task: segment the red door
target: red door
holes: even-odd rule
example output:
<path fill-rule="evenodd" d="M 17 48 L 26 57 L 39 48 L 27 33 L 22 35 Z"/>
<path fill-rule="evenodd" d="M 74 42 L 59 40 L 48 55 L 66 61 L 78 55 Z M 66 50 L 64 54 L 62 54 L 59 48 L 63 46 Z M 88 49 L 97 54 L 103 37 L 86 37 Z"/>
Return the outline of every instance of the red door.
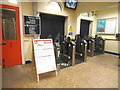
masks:
<path fill-rule="evenodd" d="M 4 5 L 0 5 L 2 9 L 2 16 L 0 21 L 3 21 L 1 22 L 2 24 L 2 29 L 0 29 L 0 32 L 2 32 L 1 35 L 2 33 L 1 37 L 2 35 L 2 42 L 0 44 L 0 48 L 2 45 L 2 62 L 3 68 L 7 67 L 14 66 L 22 64 L 21 49 L 20 33 L 20 29 L 19 16 L 19 8 L 14 6 Z"/>

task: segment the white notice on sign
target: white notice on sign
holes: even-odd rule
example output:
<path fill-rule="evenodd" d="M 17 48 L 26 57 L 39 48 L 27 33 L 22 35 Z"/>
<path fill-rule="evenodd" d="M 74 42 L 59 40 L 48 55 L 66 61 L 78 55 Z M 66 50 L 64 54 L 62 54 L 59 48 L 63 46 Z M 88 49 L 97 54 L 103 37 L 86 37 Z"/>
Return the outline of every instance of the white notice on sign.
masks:
<path fill-rule="evenodd" d="M 106 23 L 105 33 L 108 34 L 115 34 L 116 26 L 116 18 L 109 18 L 111 19 L 106 19 L 107 22 Z"/>
<path fill-rule="evenodd" d="M 36 66 L 37 74 L 39 74 L 51 71 L 56 71 L 56 64 L 55 60 L 54 49 L 52 39 L 34 39 L 33 42 L 34 46 L 34 50 L 35 60 Z"/>

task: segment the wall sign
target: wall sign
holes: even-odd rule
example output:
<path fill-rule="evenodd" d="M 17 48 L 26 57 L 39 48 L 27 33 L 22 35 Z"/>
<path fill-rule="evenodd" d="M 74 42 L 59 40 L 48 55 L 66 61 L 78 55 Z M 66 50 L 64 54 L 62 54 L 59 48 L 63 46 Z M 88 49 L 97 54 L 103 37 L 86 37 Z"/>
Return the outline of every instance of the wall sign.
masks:
<path fill-rule="evenodd" d="M 70 37 L 73 33 L 73 30 L 71 25 L 68 25 L 68 34 Z"/>
<path fill-rule="evenodd" d="M 105 32 L 106 20 L 107 19 L 98 19 L 97 22 L 97 33 L 104 33 Z"/>
<path fill-rule="evenodd" d="M 54 51 L 53 43 L 52 39 L 35 39 L 33 40 L 34 48 L 34 52 L 36 67 L 37 75 L 43 73 L 52 71 L 56 71 L 56 65 Z M 39 82 L 39 78 L 38 76 L 38 80 Z"/>
<path fill-rule="evenodd" d="M 40 34 L 40 17 L 30 16 L 24 16 L 24 23 L 25 35 L 33 35 Z"/>
<path fill-rule="evenodd" d="M 116 28 L 116 20 L 117 22 L 116 18 L 109 18 L 105 19 L 98 19 L 97 22 L 97 33 L 106 34 L 115 34 Z"/>

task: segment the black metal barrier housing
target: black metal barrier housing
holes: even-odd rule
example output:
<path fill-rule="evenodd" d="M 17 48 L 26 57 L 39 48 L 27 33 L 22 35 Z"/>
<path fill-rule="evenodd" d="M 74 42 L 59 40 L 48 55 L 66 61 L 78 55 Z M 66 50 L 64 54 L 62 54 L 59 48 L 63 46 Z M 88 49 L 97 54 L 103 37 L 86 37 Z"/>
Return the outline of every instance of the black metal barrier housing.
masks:
<path fill-rule="evenodd" d="M 95 56 L 98 55 L 104 54 L 104 52 L 105 40 L 101 37 L 97 35 L 95 37 L 95 47 L 94 54 Z"/>
<path fill-rule="evenodd" d="M 95 44 L 95 40 L 91 37 L 90 37 L 86 39 L 87 43 L 87 55 L 91 57 L 95 56 L 94 55 Z"/>
<path fill-rule="evenodd" d="M 70 37 L 66 38 L 61 36 L 59 41 L 59 46 L 57 41 L 56 45 L 58 46 L 60 54 L 58 54 L 59 57 L 58 58 L 60 66 L 60 70 L 61 69 L 68 67 L 73 66 L 77 64 L 79 64 L 83 62 L 86 62 L 87 60 L 87 56 L 91 56 L 91 57 L 105 53 L 104 52 L 104 47 L 105 41 L 101 38 L 100 37 L 92 38 L 90 37 L 86 39 L 83 39 L 79 36 L 81 35 L 76 35 L 75 38 L 75 40 L 71 40 Z M 58 50 L 57 48 L 56 50 Z"/>
<path fill-rule="evenodd" d="M 78 34 L 75 38 L 75 42 L 76 44 L 75 49 L 76 47 L 75 54 L 75 64 L 78 64 L 86 61 L 87 57 L 87 42 L 85 40 L 81 39 L 79 35 Z"/>
<path fill-rule="evenodd" d="M 61 62 L 60 63 L 61 69 L 64 68 L 72 66 L 72 60 L 73 50 L 73 46 L 72 41 L 71 43 L 69 36 L 66 41 L 65 39 L 63 42 L 61 42 L 60 50 L 61 48 L 61 53 L 60 54 L 61 58 Z M 63 39 L 62 38 L 62 40 L 63 40 Z"/>

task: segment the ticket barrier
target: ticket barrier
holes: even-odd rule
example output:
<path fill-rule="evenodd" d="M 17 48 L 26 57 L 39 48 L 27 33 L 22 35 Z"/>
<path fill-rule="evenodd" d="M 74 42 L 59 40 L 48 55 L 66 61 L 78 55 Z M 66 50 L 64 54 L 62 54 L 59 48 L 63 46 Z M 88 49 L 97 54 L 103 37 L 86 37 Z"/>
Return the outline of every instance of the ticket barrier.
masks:
<path fill-rule="evenodd" d="M 74 45 L 72 41 L 68 36 L 67 40 L 63 35 L 63 37 L 61 36 L 60 40 L 59 44 L 60 42 L 60 46 L 58 51 L 61 53 L 59 54 L 58 58 L 60 65 L 60 69 L 66 68 L 72 66 L 76 65 L 77 64 L 81 64 L 79 63 L 86 62 L 87 60 L 87 55 L 91 56 L 91 57 L 95 55 L 96 51 L 97 52 L 101 53 L 99 54 L 104 53 L 104 40 L 100 38 L 94 38 L 96 39 L 91 38 L 87 39 L 81 39 L 80 35 L 76 35 L 74 42 Z M 103 43 L 100 43 L 101 41 Z M 98 42 L 99 40 L 100 42 Z M 98 48 L 99 46 L 99 50 Z"/>
<path fill-rule="evenodd" d="M 91 57 L 95 56 L 94 55 L 95 44 L 95 40 L 91 37 L 90 37 L 86 39 L 87 43 L 87 55 Z"/>
<path fill-rule="evenodd" d="M 61 69 L 72 66 L 72 61 L 73 49 L 73 45 L 70 39 L 70 37 L 69 37 L 65 40 L 61 39 L 64 41 L 62 42 L 61 40 L 60 51 L 60 58 L 61 56 L 60 61 L 60 67 Z"/>
<path fill-rule="evenodd" d="M 80 35 L 77 35 L 75 38 L 76 47 L 74 48 L 76 48 L 75 51 L 75 64 L 79 64 L 83 62 L 86 62 L 87 58 L 87 44 L 86 40 L 80 38 Z"/>
<path fill-rule="evenodd" d="M 105 40 L 101 37 L 97 35 L 95 37 L 95 47 L 94 54 L 95 56 L 98 55 L 104 54 L 104 50 Z"/>

